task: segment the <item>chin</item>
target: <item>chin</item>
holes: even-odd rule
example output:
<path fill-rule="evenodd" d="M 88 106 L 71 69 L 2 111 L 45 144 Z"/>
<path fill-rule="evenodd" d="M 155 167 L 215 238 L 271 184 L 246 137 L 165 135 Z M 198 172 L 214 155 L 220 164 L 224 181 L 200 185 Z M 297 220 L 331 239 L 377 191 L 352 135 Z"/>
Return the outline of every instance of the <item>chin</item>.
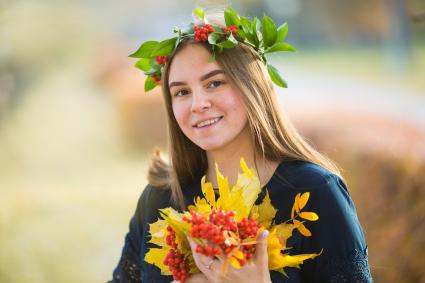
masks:
<path fill-rule="evenodd" d="M 205 142 L 195 142 L 196 146 L 197 145 L 202 149 L 206 151 L 209 151 L 218 149 L 222 147 L 223 147 L 224 143 L 221 141 L 210 141 L 212 140 Z"/>

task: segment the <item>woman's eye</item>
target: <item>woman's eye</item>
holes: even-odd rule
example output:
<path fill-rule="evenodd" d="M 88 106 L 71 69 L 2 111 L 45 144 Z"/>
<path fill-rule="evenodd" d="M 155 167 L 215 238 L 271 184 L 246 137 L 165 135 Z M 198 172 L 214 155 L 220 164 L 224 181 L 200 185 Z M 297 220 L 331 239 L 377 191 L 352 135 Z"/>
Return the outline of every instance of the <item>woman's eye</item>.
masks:
<path fill-rule="evenodd" d="M 213 81 L 208 84 L 208 88 L 215 88 L 223 84 L 223 82 L 221 81 Z"/>
<path fill-rule="evenodd" d="M 178 91 L 173 95 L 177 97 L 178 96 L 183 96 L 189 93 L 187 90 L 180 90 Z"/>

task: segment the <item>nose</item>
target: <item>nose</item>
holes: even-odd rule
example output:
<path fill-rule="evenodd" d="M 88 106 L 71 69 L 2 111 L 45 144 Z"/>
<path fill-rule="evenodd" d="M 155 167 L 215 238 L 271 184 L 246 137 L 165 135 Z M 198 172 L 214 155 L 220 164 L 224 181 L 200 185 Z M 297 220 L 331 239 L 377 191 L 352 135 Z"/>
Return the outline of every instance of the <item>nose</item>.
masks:
<path fill-rule="evenodd" d="M 212 104 L 210 98 L 209 99 L 208 94 L 205 93 L 201 90 L 197 91 L 193 91 L 192 96 L 192 100 L 191 111 L 194 112 L 203 112 L 209 109 L 209 107 L 210 109 Z"/>

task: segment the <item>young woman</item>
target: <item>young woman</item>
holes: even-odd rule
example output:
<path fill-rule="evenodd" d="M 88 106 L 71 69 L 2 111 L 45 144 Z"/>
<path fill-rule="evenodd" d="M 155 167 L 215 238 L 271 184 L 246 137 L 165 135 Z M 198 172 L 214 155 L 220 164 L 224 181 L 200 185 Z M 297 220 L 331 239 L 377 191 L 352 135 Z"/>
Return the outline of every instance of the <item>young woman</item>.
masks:
<path fill-rule="evenodd" d="M 286 268 L 287 276 L 268 270 L 267 263 L 266 233 L 259 235 L 255 257 L 253 261 L 239 269 L 230 268 L 224 277 L 220 275 L 221 261 L 216 258 L 210 258 L 193 252 L 195 261 L 201 273 L 190 276 L 186 282 L 372 282 L 368 264 L 367 247 L 362 229 L 357 218 L 356 211 L 346 186 L 340 175 L 338 168 L 327 158 L 314 149 L 303 139 L 283 116 L 267 69 L 258 51 L 250 45 L 241 43 L 231 48 L 226 48 L 211 62 L 210 58 L 213 51 L 210 43 L 188 38 L 178 43 L 162 69 L 161 80 L 168 116 L 170 163 L 165 162 L 158 154 L 153 157 L 149 172 L 149 183 L 139 200 L 136 211 L 130 222 L 130 230 L 126 236 L 121 258 L 113 274 L 113 282 L 173 282 L 173 277 L 161 275 L 158 268 L 144 261 L 144 256 L 152 246 L 149 242 L 149 225 L 159 218 L 159 209 L 171 206 L 182 209 L 193 203 L 194 198 L 201 195 L 201 176 L 205 176 L 217 188 L 214 163 L 217 163 L 224 176 L 228 176 L 230 184 L 236 181 L 240 158 L 244 157 L 248 165 L 256 168 L 263 189 L 257 201 L 261 202 L 267 188 L 273 205 L 279 210 L 274 222 L 279 223 L 289 218 L 295 194 L 310 191 L 309 209 L 320 214 L 320 220 L 308 224 L 313 237 L 302 237 L 296 230 L 288 243 L 294 254 L 315 253 L 323 252 L 317 258 L 305 262 L 300 269 Z"/>

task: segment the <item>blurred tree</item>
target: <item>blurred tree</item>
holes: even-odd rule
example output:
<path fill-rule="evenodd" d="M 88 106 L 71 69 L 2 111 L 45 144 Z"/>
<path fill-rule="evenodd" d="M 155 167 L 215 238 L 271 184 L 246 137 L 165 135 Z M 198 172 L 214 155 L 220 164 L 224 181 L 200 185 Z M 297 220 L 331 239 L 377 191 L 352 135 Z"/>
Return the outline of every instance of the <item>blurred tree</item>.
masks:
<path fill-rule="evenodd" d="M 410 21 L 407 9 L 407 4 L 406 0 L 385 0 L 389 27 L 390 31 L 386 41 L 387 59 L 391 69 L 401 74 L 405 73 L 408 68 L 410 59 L 411 40 L 410 33 L 410 29 L 409 25 Z"/>

